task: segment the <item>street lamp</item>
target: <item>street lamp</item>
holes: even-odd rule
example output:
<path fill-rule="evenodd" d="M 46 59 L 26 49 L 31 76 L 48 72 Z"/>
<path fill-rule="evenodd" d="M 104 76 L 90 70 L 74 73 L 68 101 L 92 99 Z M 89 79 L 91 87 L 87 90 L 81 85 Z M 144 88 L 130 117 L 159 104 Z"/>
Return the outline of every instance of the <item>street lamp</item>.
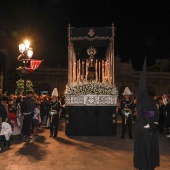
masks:
<path fill-rule="evenodd" d="M 18 56 L 18 60 L 21 61 L 26 61 L 31 59 L 33 55 L 33 50 L 30 46 L 30 42 L 29 41 L 25 41 L 25 43 L 24 44 L 20 44 L 19 46 L 19 50 L 21 54 Z"/>
<path fill-rule="evenodd" d="M 25 43 L 19 45 L 19 50 L 20 54 L 17 58 L 19 62 L 20 60 L 23 64 L 23 66 L 16 69 L 19 70 L 20 75 L 23 77 L 24 81 L 24 95 L 26 95 L 26 75 L 34 71 L 39 68 L 40 65 L 43 60 L 32 59 L 33 54 L 33 50 L 30 46 L 30 42 L 29 41 L 25 41 Z"/>
<path fill-rule="evenodd" d="M 30 46 L 30 42 L 29 41 L 25 41 L 25 42 L 24 44 L 20 44 L 19 46 L 19 50 L 20 54 L 17 59 L 20 61 L 22 61 L 23 65 L 24 68 L 26 65 L 31 59 L 33 55 L 33 50 Z M 22 71 L 22 73 L 24 80 L 24 95 L 26 95 L 26 76 L 25 76 L 27 73 L 26 69 L 23 73 Z"/>

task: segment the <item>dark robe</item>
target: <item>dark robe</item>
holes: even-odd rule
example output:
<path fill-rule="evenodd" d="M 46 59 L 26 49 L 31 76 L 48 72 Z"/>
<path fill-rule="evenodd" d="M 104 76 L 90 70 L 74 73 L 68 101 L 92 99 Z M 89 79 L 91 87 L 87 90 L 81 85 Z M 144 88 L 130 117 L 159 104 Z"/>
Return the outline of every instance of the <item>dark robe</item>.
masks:
<path fill-rule="evenodd" d="M 52 136 L 56 137 L 58 134 L 59 119 L 60 104 L 60 102 L 56 101 L 52 101 L 48 104 L 50 105 L 50 109 L 51 111 L 55 111 L 58 113 L 53 115 L 54 116 L 49 115 L 50 121 L 50 136 Z"/>
<path fill-rule="evenodd" d="M 121 115 L 122 119 L 122 139 L 125 135 L 126 127 L 127 124 L 128 127 L 129 137 L 132 138 L 132 119 L 133 115 L 132 115 L 135 108 L 135 106 L 132 100 L 130 99 L 125 99 L 121 101 L 121 106 L 120 104 L 121 108 L 121 112 L 122 111 Z M 127 113 L 128 112 L 130 112 L 130 115 L 129 113 L 128 118 L 125 114 L 126 110 L 124 109 L 128 109 Z"/>
<path fill-rule="evenodd" d="M 139 169 L 146 170 L 152 170 L 156 167 L 160 165 L 159 150 L 159 146 L 158 135 L 157 131 L 152 131 L 152 130 L 154 126 L 154 122 L 158 122 L 159 117 L 157 109 L 156 104 L 152 97 L 145 95 L 146 96 L 141 96 L 138 98 L 137 105 L 137 111 L 138 117 L 136 121 L 135 129 L 134 144 L 134 167 Z M 153 115 L 154 116 L 149 116 L 143 113 L 147 113 L 149 112 L 152 111 Z M 143 127 L 146 125 L 149 124 L 151 129 L 147 129 Z"/>
<path fill-rule="evenodd" d="M 170 103 L 167 103 L 165 107 L 164 105 L 164 108 L 163 108 L 166 113 L 165 124 L 166 130 L 166 134 L 169 134 L 170 120 Z"/>

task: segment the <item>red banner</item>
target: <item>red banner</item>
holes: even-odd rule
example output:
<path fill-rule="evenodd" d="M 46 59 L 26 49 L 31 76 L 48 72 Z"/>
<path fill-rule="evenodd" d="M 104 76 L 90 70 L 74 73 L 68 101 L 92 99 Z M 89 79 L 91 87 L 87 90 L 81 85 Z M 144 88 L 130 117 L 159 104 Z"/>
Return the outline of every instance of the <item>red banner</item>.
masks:
<path fill-rule="evenodd" d="M 30 68 L 27 68 L 28 71 L 31 72 L 36 70 L 40 65 L 43 60 L 30 60 Z"/>

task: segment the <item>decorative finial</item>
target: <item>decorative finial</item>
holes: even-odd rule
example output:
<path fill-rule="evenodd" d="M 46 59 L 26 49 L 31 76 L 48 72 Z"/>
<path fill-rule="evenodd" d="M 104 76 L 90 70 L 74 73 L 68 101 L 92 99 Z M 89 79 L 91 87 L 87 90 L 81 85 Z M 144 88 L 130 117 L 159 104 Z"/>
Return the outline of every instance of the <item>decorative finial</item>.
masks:
<path fill-rule="evenodd" d="M 93 55 L 94 56 L 96 54 L 97 50 L 93 47 L 91 45 L 91 47 L 87 49 L 87 54 L 89 55 Z"/>

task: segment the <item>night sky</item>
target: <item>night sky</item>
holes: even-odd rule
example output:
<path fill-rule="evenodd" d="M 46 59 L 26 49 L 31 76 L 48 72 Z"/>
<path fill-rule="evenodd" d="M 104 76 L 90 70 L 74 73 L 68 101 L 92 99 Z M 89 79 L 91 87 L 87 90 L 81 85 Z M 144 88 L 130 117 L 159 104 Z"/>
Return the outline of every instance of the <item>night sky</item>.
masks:
<path fill-rule="evenodd" d="M 67 58 L 68 54 L 67 39 L 67 32 L 68 24 L 70 23 L 72 27 L 111 27 L 113 22 L 116 28 L 115 37 L 115 54 L 119 56 L 123 61 L 127 61 L 131 60 L 134 68 L 140 71 L 145 56 L 147 56 L 148 66 L 154 64 L 155 59 L 160 58 L 169 58 L 170 54 L 170 39 L 169 14 L 169 7 L 167 4 L 168 1 L 154 0 L 147 0 L 143 1 L 131 0 L 118 1 L 110 0 L 100 0 L 96 1 L 88 0 L 13 0 L 0 0 L 0 49 L 7 45 L 10 50 L 10 54 L 15 61 L 18 54 L 18 45 L 25 37 L 31 40 L 32 47 L 34 48 L 34 58 L 43 59 L 45 66 L 57 67 L 59 66 L 67 68 Z"/>

